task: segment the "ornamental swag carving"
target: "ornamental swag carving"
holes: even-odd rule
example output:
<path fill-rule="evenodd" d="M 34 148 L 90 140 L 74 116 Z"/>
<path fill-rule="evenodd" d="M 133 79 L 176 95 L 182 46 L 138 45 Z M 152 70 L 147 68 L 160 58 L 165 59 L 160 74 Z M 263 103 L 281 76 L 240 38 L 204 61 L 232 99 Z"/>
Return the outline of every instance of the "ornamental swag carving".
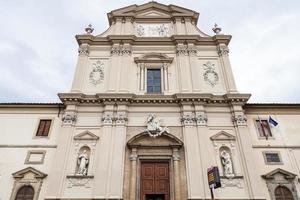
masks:
<path fill-rule="evenodd" d="M 218 73 L 215 70 L 215 65 L 213 64 L 209 61 L 207 63 L 203 64 L 205 72 L 204 71 L 203 77 L 204 75 L 204 80 L 213 87 L 218 83 L 219 79 Z"/>
<path fill-rule="evenodd" d="M 104 78 L 104 63 L 103 63 L 99 60 L 94 63 L 93 64 L 93 68 L 91 72 L 90 71 L 89 79 L 91 83 L 95 86 L 103 82 Z"/>

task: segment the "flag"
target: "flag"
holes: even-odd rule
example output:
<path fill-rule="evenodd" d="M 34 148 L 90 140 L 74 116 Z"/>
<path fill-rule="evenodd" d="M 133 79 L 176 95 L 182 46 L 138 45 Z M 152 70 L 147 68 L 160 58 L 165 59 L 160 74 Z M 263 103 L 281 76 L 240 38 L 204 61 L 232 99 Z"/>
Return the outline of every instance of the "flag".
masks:
<path fill-rule="evenodd" d="M 269 124 L 273 124 L 271 125 L 276 126 L 278 125 L 278 122 L 274 120 L 270 115 L 268 120 Z"/>

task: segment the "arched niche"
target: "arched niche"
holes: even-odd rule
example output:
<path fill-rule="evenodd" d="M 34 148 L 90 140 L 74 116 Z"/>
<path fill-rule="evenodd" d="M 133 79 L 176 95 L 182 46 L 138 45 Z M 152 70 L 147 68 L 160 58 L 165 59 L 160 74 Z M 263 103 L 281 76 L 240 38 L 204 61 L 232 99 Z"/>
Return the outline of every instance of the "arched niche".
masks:
<path fill-rule="evenodd" d="M 155 138 L 150 136 L 148 132 L 143 132 L 128 140 L 127 145 L 129 153 L 128 159 L 124 162 L 130 162 L 126 171 L 130 172 L 124 182 L 129 184 L 123 186 L 130 188 L 129 193 L 125 198 L 132 199 L 140 199 L 141 175 L 140 177 L 142 163 L 149 162 L 165 162 L 169 163 L 170 177 L 170 195 L 171 199 L 179 199 L 186 198 L 182 196 L 181 190 L 186 192 L 186 182 L 185 161 L 181 158 L 185 156 L 184 155 L 183 147 L 183 143 L 180 139 L 173 135 L 165 132 L 161 135 Z"/>
<path fill-rule="evenodd" d="M 87 146 L 82 146 L 79 151 L 78 154 L 76 162 L 76 166 L 75 173 L 77 175 L 86 175 L 88 174 L 89 166 L 90 157 L 91 149 Z M 81 163 L 82 161 L 80 160 L 84 159 L 83 163 L 84 162 L 85 162 L 86 168 L 85 172 L 82 171 L 82 169 L 80 169 L 80 165 L 82 165 Z"/>

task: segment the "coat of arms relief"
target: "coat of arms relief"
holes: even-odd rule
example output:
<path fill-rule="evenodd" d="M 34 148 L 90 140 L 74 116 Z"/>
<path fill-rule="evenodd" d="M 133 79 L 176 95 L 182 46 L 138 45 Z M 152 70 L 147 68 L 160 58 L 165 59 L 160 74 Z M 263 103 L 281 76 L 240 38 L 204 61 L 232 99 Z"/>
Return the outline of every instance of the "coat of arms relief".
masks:
<path fill-rule="evenodd" d="M 203 77 L 204 75 L 204 80 L 210 85 L 213 87 L 218 83 L 219 79 L 218 73 L 216 72 L 215 68 L 215 64 L 214 64 L 209 61 L 204 64 L 203 64 L 205 72 L 204 71 Z"/>
<path fill-rule="evenodd" d="M 94 63 L 93 62 L 93 67 L 91 73 L 90 71 L 89 77 L 90 83 L 91 83 L 95 86 L 96 86 L 104 81 L 104 63 L 99 60 Z"/>

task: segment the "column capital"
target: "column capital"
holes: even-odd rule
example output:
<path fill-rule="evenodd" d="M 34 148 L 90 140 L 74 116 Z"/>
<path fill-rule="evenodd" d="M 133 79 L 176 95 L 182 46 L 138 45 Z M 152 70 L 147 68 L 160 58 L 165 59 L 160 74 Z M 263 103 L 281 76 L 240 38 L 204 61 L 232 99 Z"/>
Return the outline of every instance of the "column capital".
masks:
<path fill-rule="evenodd" d="M 88 56 L 89 54 L 89 45 L 87 44 L 81 44 L 78 49 L 78 52 L 80 56 Z"/>
<path fill-rule="evenodd" d="M 74 112 L 68 112 L 64 113 L 64 114 L 62 118 L 62 126 L 74 126 L 76 124 L 77 120 L 77 114 Z"/>
<path fill-rule="evenodd" d="M 220 46 L 219 44 L 217 48 L 218 54 L 220 57 L 223 56 L 228 56 L 229 52 L 229 50 L 227 46 L 228 45 L 222 44 L 220 44 Z"/>

